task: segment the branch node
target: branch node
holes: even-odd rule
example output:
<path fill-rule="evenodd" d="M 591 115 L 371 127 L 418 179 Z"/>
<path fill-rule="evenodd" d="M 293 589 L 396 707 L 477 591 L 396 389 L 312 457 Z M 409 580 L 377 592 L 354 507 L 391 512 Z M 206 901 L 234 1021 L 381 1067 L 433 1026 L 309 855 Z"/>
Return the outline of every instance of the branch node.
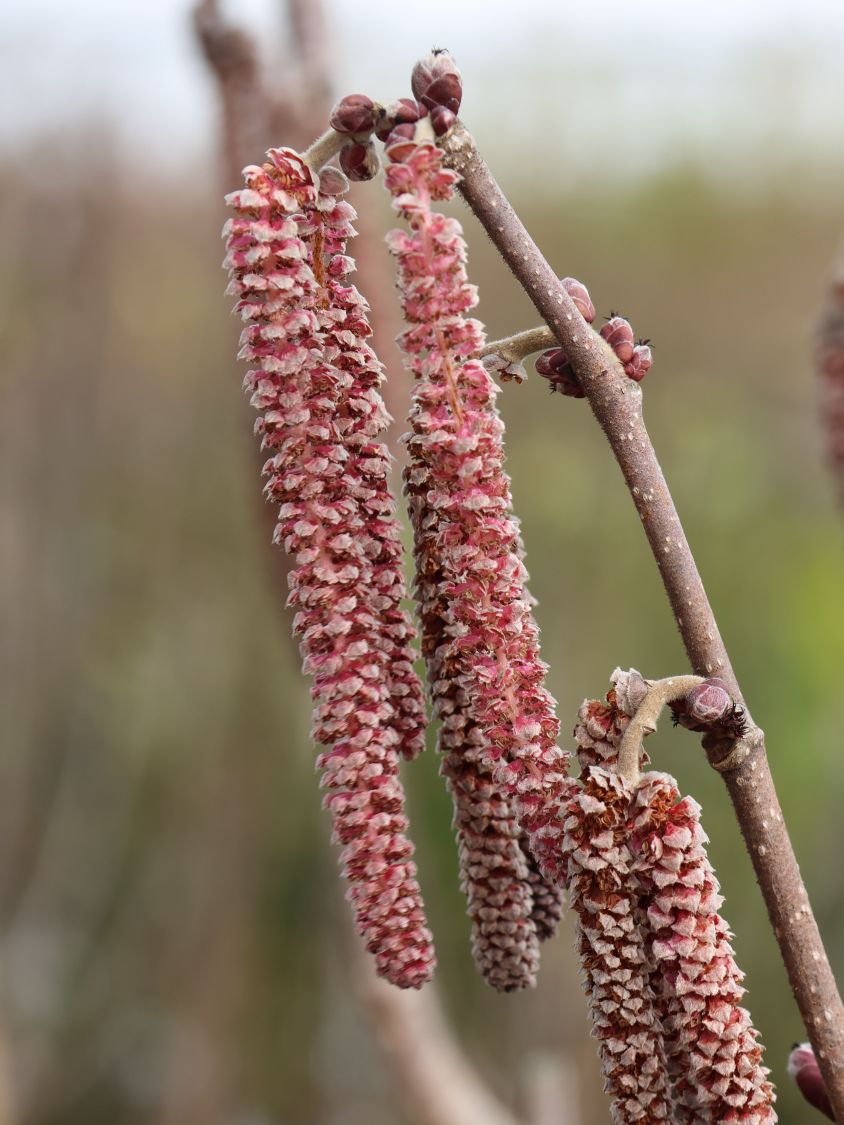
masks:
<path fill-rule="evenodd" d="M 703 682 L 703 677 L 689 675 L 666 678 L 650 682 L 647 693 L 638 707 L 622 738 L 618 758 L 618 772 L 635 788 L 640 778 L 639 764 L 643 738 L 657 729 L 657 721 L 664 706 L 670 702 L 682 698 L 693 688 Z"/>

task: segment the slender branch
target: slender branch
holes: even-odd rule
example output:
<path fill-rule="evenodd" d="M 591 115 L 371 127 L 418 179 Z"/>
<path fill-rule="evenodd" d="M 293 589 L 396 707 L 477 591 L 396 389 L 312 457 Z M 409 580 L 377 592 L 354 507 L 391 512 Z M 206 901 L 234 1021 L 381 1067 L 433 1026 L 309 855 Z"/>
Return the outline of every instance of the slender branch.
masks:
<path fill-rule="evenodd" d="M 640 516 L 692 667 L 699 675 L 719 675 L 736 701 L 744 702 L 682 526 L 644 424 L 641 387 L 626 377 L 611 349 L 583 320 L 555 273 L 536 246 L 478 152 L 472 136 L 459 122 L 442 140 L 449 164 L 462 175 L 461 193 L 567 355 L 582 384 L 592 410 L 610 444 Z M 838 1119 L 844 1122 L 844 1010 L 793 851 L 767 761 L 763 733 L 751 723 L 737 755 L 732 744 L 703 739 L 710 760 L 724 778 L 762 892 L 796 1000 L 818 1060 Z"/>
<path fill-rule="evenodd" d="M 303 159 L 314 172 L 318 173 L 340 150 L 348 140 L 348 136 L 340 133 L 330 128 L 316 139 L 302 154 Z"/>
<path fill-rule="evenodd" d="M 623 736 L 619 749 L 618 764 L 618 772 L 634 786 L 638 783 L 640 775 L 639 766 L 643 737 L 657 730 L 657 722 L 664 705 L 684 697 L 691 688 L 702 682 L 702 678 L 698 676 L 679 676 L 651 682 L 647 693 L 637 709 Z"/>
<path fill-rule="evenodd" d="M 524 331 L 502 339 L 489 342 L 483 347 L 480 353 L 480 358 L 495 354 L 512 363 L 519 362 L 535 352 L 545 350 L 557 346 L 557 339 L 553 332 L 546 326 L 542 326 Z"/>

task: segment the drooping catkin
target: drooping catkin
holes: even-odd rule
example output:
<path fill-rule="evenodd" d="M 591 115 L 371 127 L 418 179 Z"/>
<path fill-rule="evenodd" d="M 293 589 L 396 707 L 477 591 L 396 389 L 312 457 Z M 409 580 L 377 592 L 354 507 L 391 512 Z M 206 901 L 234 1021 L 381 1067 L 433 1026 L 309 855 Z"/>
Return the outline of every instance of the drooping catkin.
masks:
<path fill-rule="evenodd" d="M 432 975 L 433 952 L 413 863 L 398 771 L 399 753 L 411 756 L 421 749 L 424 725 L 423 693 L 413 671 L 412 627 L 399 605 L 404 592 L 398 527 L 387 483 L 389 456 L 379 437 L 388 419 L 377 389 L 382 371 L 369 345 L 365 302 L 345 278 L 353 264 L 344 252 L 355 211 L 337 197 L 345 188 L 345 177 L 328 169 L 321 184 L 298 153 L 284 149 L 269 151 L 267 163 L 245 169 L 246 187 L 226 198 L 236 212 L 225 228 L 230 287 L 245 323 L 240 354 L 253 364 L 244 383 L 259 414 L 256 430 L 269 454 L 266 493 L 280 508 L 275 537 L 294 558 L 290 597 L 305 668 L 314 678 L 314 739 L 325 748 L 318 760 L 346 876 L 357 925 L 376 961 L 379 973 L 402 987 L 418 987 Z"/>
<path fill-rule="evenodd" d="M 723 899 L 705 848 L 707 838 L 700 824 L 700 807 L 691 797 L 681 798 L 676 781 L 667 774 L 651 771 L 644 773 L 631 809 L 630 846 L 633 857 L 632 867 L 641 888 L 647 946 L 653 965 L 654 988 L 665 1034 L 666 1052 L 678 1120 L 693 1125 L 727 1122 L 745 1125 L 766 1125 L 776 1120 L 773 1089 L 761 1061 L 762 1051 L 748 1011 L 739 1005 L 745 991 L 732 949 L 732 934 L 719 912 Z"/>
<path fill-rule="evenodd" d="M 432 143 L 407 144 L 385 173 L 395 210 L 410 224 L 410 231 L 392 231 L 387 241 L 396 259 L 399 293 L 408 327 L 398 338 L 417 381 L 410 416 L 409 465 L 404 476 L 414 530 L 419 583 L 416 590 L 424 629 L 433 605 L 440 623 L 432 632 L 429 670 L 435 700 L 452 700 L 451 709 L 477 728 L 478 763 L 446 764 L 451 777 L 461 768 L 478 766 L 511 804 L 511 824 L 489 822 L 489 835 L 499 833 L 501 844 L 525 832 L 545 880 L 559 881 L 559 811 L 569 783 L 566 774 L 568 758 L 556 745 L 558 726 L 553 701 L 543 685 L 546 668 L 539 657 L 537 629 L 525 585 L 526 572 L 521 560 L 518 523 L 512 515 L 509 481 L 505 472 L 501 423 L 494 405 L 496 388 L 476 356 L 484 340 L 481 324 L 465 315 L 478 300 L 464 270 L 466 251 L 459 223 L 433 210 L 432 203 L 452 197 L 456 178 Z M 526 942 L 536 940 L 529 883 L 518 847 L 511 854 L 513 876 L 527 888 L 518 907 Z M 520 966 L 528 964 L 527 948 L 517 950 Z M 458 808 L 457 823 L 466 818 Z"/>
<path fill-rule="evenodd" d="M 628 809 L 625 837 L 636 921 L 646 948 L 655 1010 L 662 1029 L 674 1119 L 684 1125 L 714 1125 L 721 1122 L 746 1125 L 765 1125 L 776 1120 L 773 1090 L 761 1061 L 761 1051 L 747 1011 L 738 1004 L 744 993 L 731 945 L 732 934 L 718 911 L 722 903 L 717 880 L 705 852 L 706 837 L 700 824 L 700 806 L 690 798 L 681 799 L 675 780 L 663 772 L 643 772 Z M 598 766 L 613 772 L 617 768 L 619 743 L 648 686 L 637 672 L 616 669 L 606 701 L 583 701 L 574 733 L 584 778 Z M 648 761 L 643 751 L 640 765 Z"/>
<path fill-rule="evenodd" d="M 596 766 L 588 766 L 576 793 L 571 797 L 566 810 L 564 848 L 568 868 L 570 905 L 578 920 L 577 944 L 594 1036 L 598 1041 L 606 1092 L 610 1095 L 612 1118 L 615 1123 L 671 1121 L 666 1062 L 662 1042 L 662 1028 L 655 1009 L 648 955 L 639 922 L 636 882 L 630 871 L 630 854 L 626 846 L 627 814 L 632 793 L 620 775 Z"/>
<path fill-rule="evenodd" d="M 467 899 L 467 912 L 472 922 L 472 954 L 480 972 L 491 986 L 503 992 L 526 987 L 534 982 L 539 960 L 537 928 L 532 920 L 536 906 L 526 856 L 521 849 L 519 831 L 510 802 L 494 783 L 493 771 L 484 754 L 482 735 L 467 706 L 466 691 L 458 683 L 454 661 L 447 647 L 445 581 L 435 542 L 436 516 L 426 512 L 425 491 L 416 491 L 407 479 L 406 488 L 414 531 L 416 570 L 415 590 L 421 625 L 421 638 L 434 716 L 441 722 L 437 745 L 442 756 L 440 773 L 446 778 L 453 801 L 461 887 Z"/>

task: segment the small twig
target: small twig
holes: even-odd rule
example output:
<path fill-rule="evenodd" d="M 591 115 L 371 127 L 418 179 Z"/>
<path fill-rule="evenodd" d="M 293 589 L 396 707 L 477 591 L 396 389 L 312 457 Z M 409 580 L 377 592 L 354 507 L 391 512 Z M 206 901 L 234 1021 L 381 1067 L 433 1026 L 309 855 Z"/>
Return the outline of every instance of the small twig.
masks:
<path fill-rule="evenodd" d="M 486 165 L 468 131 L 458 122 L 441 141 L 448 163 L 462 175 L 461 193 L 568 357 L 617 460 L 645 530 L 692 667 L 701 675 L 721 677 L 734 700 L 744 702 L 687 539 L 643 421 L 641 387 L 626 377 L 614 353 L 596 333 L 587 327 L 561 282 L 535 244 Z M 748 730 L 730 768 L 724 769 L 722 743 L 705 744 L 711 761 L 720 767 L 764 898 L 790 982 L 839 1121 L 844 1121 L 844 1009 L 794 855 L 767 760 L 763 734 L 748 717 Z"/>
<path fill-rule="evenodd" d="M 639 764 L 643 738 L 657 729 L 657 722 L 663 708 L 666 704 L 682 698 L 694 687 L 703 682 L 702 677 L 689 675 L 658 680 L 650 682 L 647 694 L 640 704 L 625 731 L 619 748 L 618 771 L 633 787 L 638 783 L 640 775 Z"/>
<path fill-rule="evenodd" d="M 329 129 L 320 136 L 302 153 L 302 157 L 306 164 L 317 174 L 340 150 L 349 139 L 347 135 L 338 132 L 333 129 Z"/>
<path fill-rule="evenodd" d="M 501 339 L 489 342 L 482 348 L 479 354 L 480 359 L 493 354 L 498 355 L 510 363 L 517 363 L 535 352 L 541 351 L 558 346 L 558 342 L 553 332 L 547 326 L 543 325 Z"/>

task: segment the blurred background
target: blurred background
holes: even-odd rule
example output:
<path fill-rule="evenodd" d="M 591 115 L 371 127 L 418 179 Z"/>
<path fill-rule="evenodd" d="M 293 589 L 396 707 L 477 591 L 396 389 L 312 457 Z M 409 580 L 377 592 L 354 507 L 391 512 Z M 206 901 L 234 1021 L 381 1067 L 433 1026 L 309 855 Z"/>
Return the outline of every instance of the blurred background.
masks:
<path fill-rule="evenodd" d="M 520 996 L 494 995 L 473 971 L 450 825 L 451 808 L 431 752 L 406 771 L 414 840 L 440 961 L 435 987 L 419 997 L 384 998 L 356 961 L 308 740 L 308 690 L 289 636 L 283 568 L 269 545 L 271 515 L 264 508 L 221 261 L 222 192 L 236 186 L 236 169 L 271 143 L 303 144 L 321 128 L 334 97 L 358 90 L 388 100 L 408 94 L 411 65 L 433 45 L 451 48 L 464 72 L 463 118 L 554 267 L 585 281 L 601 314 L 619 308 L 656 347 L 645 389 L 647 418 L 739 676 L 768 744 L 788 823 L 835 970 L 844 974 L 841 689 L 844 643 L 842 524 L 822 450 L 811 338 L 844 230 L 844 8 L 836 0 L 560 5 L 537 3 L 236 2 L 202 5 L 197 28 L 189 0 L 12 1 L 0 18 L 0 709 L 0 1121 L 5 1125 L 471 1125 L 597 1125 L 608 1120 L 566 921 L 545 950 L 538 989 Z M 584 403 L 554 397 L 536 376 L 501 394 L 511 471 L 554 694 L 566 737 L 582 698 L 603 695 L 615 664 L 658 676 L 686 670 L 684 655 L 623 481 Z M 779 1090 L 782 1122 L 812 1120 L 783 1073 L 788 1047 L 804 1035 L 725 792 L 693 738 L 665 726 L 650 751 L 701 803 L 753 1010 Z M 370 246 L 361 248 L 361 286 L 377 309 L 376 341 L 389 365 L 388 400 L 400 435 L 410 387 L 391 346 L 398 313 L 382 236 L 391 221 L 379 183 L 352 186 Z M 532 325 L 536 318 L 469 215 L 460 209 L 491 337 Z M 420 1093 L 431 1082 L 419 1029 L 485 1109 L 443 1118 Z"/>

